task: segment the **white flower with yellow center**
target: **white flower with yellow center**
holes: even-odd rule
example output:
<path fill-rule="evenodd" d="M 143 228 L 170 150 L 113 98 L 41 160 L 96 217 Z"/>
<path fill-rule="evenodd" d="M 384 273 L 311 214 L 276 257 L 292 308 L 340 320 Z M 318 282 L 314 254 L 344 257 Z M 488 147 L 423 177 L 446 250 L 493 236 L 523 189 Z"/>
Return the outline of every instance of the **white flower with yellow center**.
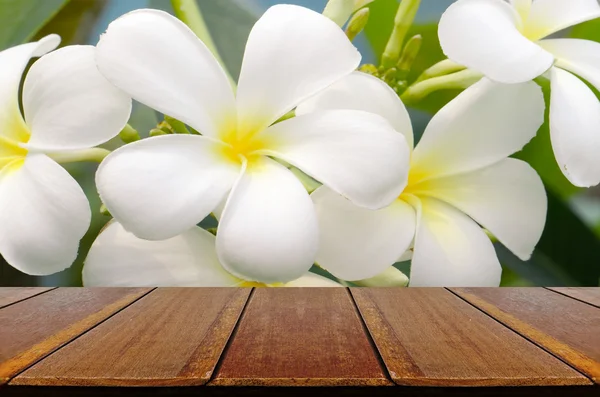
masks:
<path fill-rule="evenodd" d="M 83 271 L 83 284 L 87 287 L 220 287 L 244 287 L 263 286 L 286 287 L 342 287 L 339 283 L 313 273 L 308 272 L 297 279 L 289 282 L 270 285 L 246 281 L 229 273 L 223 268 L 218 259 L 215 246 L 215 236 L 200 227 L 194 227 L 179 235 L 163 241 L 151 241 L 140 239 L 128 232 L 116 221 L 112 221 L 103 230 L 90 248 Z"/>
<path fill-rule="evenodd" d="M 10 265 L 23 272 L 34 275 L 45 275 L 57 272 L 71 265 L 76 257 L 80 240 L 89 227 L 91 213 L 86 196 L 74 179 L 54 160 L 76 155 L 78 151 L 100 144 L 117 135 L 127 121 L 131 110 L 131 99 L 109 83 L 97 70 L 94 59 L 95 48 L 91 46 L 69 46 L 45 55 L 56 48 L 60 42 L 60 36 L 50 35 L 37 42 L 20 45 L 0 52 L 0 253 Z M 22 101 L 24 117 L 19 107 L 19 87 L 26 67 L 31 58 L 42 56 L 29 70 L 23 85 Z"/>
<path fill-rule="evenodd" d="M 484 74 L 494 81 L 505 83 L 522 83 L 548 72 L 551 86 L 550 113 L 550 135 L 555 156 L 564 175 L 576 186 L 587 187 L 600 184 L 600 101 L 583 80 L 600 90 L 600 43 L 578 39 L 543 39 L 551 34 L 579 23 L 600 17 L 600 5 L 597 0 L 513 0 L 509 2 L 501 0 L 459 0 L 448 8 L 442 17 L 439 26 L 439 38 L 444 53 L 452 60 Z"/>
<path fill-rule="evenodd" d="M 391 206 L 375 211 L 357 207 L 324 185 L 311 194 L 316 207 L 321 234 L 317 263 L 340 279 L 357 280 L 374 276 L 393 264 L 412 246 L 413 250 L 410 286 L 499 286 L 501 268 L 490 240 L 482 227 L 488 230 L 516 255 L 525 260 L 529 257 L 541 235 L 545 222 L 547 202 L 543 185 L 537 174 L 527 163 L 507 157 L 520 149 L 532 138 L 543 121 L 544 100 L 541 90 L 534 82 L 510 85 L 498 84 L 484 78 L 439 111 L 428 125 L 421 140 L 411 155 L 408 186 Z M 297 113 L 305 114 L 322 109 L 363 109 L 385 116 L 412 144 L 412 133 L 407 111 L 393 90 L 375 77 L 356 72 L 299 106 Z"/>
<path fill-rule="evenodd" d="M 145 139 L 126 146 L 110 154 L 99 168 L 96 180 L 103 202 L 125 229 L 144 239 L 165 240 L 189 230 L 224 202 L 216 243 L 219 260 L 230 273 L 247 280 L 271 283 L 294 280 L 306 273 L 313 263 L 318 244 L 318 229 L 312 201 L 302 184 L 286 167 L 270 157 L 275 157 L 293 165 L 361 206 L 375 209 L 386 206 L 395 199 L 406 183 L 408 167 L 408 145 L 383 117 L 362 111 L 331 110 L 293 118 L 273 124 L 302 101 L 352 72 L 359 65 L 360 55 L 335 23 L 319 14 L 301 7 L 282 5 L 270 8 L 253 27 L 248 39 L 236 96 L 224 72 L 206 46 L 181 22 L 168 14 L 154 10 L 138 10 L 112 22 L 98 44 L 97 62 L 99 69 L 108 79 L 135 99 L 200 131 L 202 135 L 171 135 Z"/>

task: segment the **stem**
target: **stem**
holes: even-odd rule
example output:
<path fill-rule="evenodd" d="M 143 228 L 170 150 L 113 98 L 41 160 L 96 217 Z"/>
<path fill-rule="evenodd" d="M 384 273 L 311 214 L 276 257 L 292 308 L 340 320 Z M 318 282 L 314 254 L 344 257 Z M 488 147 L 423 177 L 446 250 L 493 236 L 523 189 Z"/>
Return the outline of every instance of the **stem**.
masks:
<path fill-rule="evenodd" d="M 204 20 L 201 11 L 196 2 L 196 0 L 171 0 L 171 2 L 175 15 L 190 28 L 212 53 L 216 60 L 219 62 L 233 87 L 237 86 L 236 85 L 221 57 Z"/>
<path fill-rule="evenodd" d="M 454 73 L 429 79 L 412 85 L 402 94 L 401 98 L 405 105 L 415 103 L 423 99 L 433 92 L 440 90 L 451 89 L 465 89 L 481 79 L 482 73 L 467 69 Z"/>
<path fill-rule="evenodd" d="M 67 163 L 87 161 L 97 162 L 99 163 L 107 156 L 112 152 L 108 150 L 101 148 L 90 148 L 92 149 L 87 149 L 63 152 L 57 152 L 48 154 L 48 156 L 57 162 L 62 164 Z"/>
<path fill-rule="evenodd" d="M 467 68 L 448 59 L 444 60 L 439 62 L 424 71 L 417 79 L 414 84 L 415 84 L 428 79 L 460 71 Z"/>
<path fill-rule="evenodd" d="M 394 22 L 394 27 L 390 37 L 383 53 L 381 63 L 384 68 L 388 68 L 394 66 L 400 57 L 404 40 L 413 22 L 418 9 L 420 5 L 420 0 L 402 0 L 397 11 Z"/>

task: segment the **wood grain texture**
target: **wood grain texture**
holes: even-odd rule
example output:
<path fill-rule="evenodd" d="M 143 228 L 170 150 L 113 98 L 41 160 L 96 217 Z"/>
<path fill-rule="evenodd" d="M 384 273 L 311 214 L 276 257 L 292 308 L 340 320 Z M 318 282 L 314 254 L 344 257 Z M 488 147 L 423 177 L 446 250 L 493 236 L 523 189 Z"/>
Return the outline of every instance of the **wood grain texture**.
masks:
<path fill-rule="evenodd" d="M 581 385 L 592 384 L 588 379 L 546 352 L 497 322 L 443 288 L 352 288 L 351 292 L 388 370 L 393 380 L 399 385 L 422 386 L 514 386 L 537 385 Z"/>
<path fill-rule="evenodd" d="M 6 383 L 10 378 L 37 361 L 91 328 L 147 293 L 151 289 L 139 288 L 59 288 L 4 308 L 0 310 L 0 380 L 0 384 Z"/>
<path fill-rule="evenodd" d="M 41 294 L 50 290 L 55 289 L 52 287 L 0 287 L 0 309 L 7 306 L 32 297 Z"/>
<path fill-rule="evenodd" d="M 559 293 L 600 308 L 600 287 L 553 287 L 549 289 Z"/>
<path fill-rule="evenodd" d="M 232 386 L 328 386 L 339 385 L 350 386 L 365 385 L 379 386 L 392 384 L 386 377 L 347 290 L 340 288 L 292 288 L 274 289 L 258 288 L 253 294 L 237 331 L 222 359 L 221 364 L 211 385 Z"/>
<path fill-rule="evenodd" d="M 543 288 L 453 288 L 452 291 L 496 319 L 563 360 L 590 377 L 597 385 L 600 380 L 600 309 Z"/>
<path fill-rule="evenodd" d="M 188 386 L 205 384 L 210 378 L 220 356 L 250 294 L 250 288 L 159 288 L 147 296 L 62 349 L 24 372 L 12 381 L 10 385 L 80 385 L 111 386 Z"/>

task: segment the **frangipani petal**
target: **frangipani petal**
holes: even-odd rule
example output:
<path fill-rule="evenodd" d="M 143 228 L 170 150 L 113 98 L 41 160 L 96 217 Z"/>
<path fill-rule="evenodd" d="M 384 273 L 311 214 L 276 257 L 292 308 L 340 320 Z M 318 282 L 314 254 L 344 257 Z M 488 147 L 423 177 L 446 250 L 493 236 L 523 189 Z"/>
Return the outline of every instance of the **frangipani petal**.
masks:
<path fill-rule="evenodd" d="M 477 224 L 466 215 L 447 204 L 432 198 L 421 198 L 418 213 L 418 224 L 412 261 L 410 279 L 410 286 L 425 287 L 457 287 L 461 286 L 476 287 L 499 287 L 502 270 L 493 246 L 486 234 Z"/>
<path fill-rule="evenodd" d="M 340 279 L 350 281 L 366 279 L 377 275 L 393 264 L 408 248 L 412 242 L 416 225 L 415 212 L 413 208 L 402 200 L 396 200 L 388 207 L 378 210 L 370 210 L 358 207 L 328 188 L 323 186 L 312 193 L 311 197 L 314 203 L 319 223 L 319 248 L 316 261 L 319 265 Z"/>
<path fill-rule="evenodd" d="M 525 34 L 531 40 L 536 41 L 551 34 L 574 25 L 600 17 L 600 5 L 597 0 L 535 0 L 531 7 L 528 18 L 525 24 Z"/>
<path fill-rule="evenodd" d="M 144 9 L 131 12 L 112 22 L 98 43 L 96 59 L 99 70 L 107 79 L 138 101 L 191 126 L 205 135 L 215 137 L 220 132 L 227 132 L 235 127 L 235 101 L 231 87 L 225 73 L 210 51 L 185 24 L 166 12 Z"/>
<path fill-rule="evenodd" d="M 413 132 L 410 117 L 404 105 L 396 93 L 383 81 L 373 76 L 360 72 L 354 72 L 300 104 L 296 110 L 296 115 L 306 114 L 317 111 L 337 109 L 344 109 L 361 110 L 377 114 L 389 121 L 396 130 L 404 135 L 411 150 L 413 146 Z"/>
<path fill-rule="evenodd" d="M 409 278 L 402 272 L 393 266 L 389 266 L 382 272 L 376 275 L 367 279 L 359 280 L 352 282 L 358 286 L 365 287 L 406 287 L 409 282 Z"/>
<path fill-rule="evenodd" d="M 193 227 L 211 212 L 225 198 L 240 173 L 240 166 L 227 161 L 220 153 L 223 149 L 222 144 L 209 138 L 195 135 L 166 135 L 138 141 L 120 148 L 107 156 L 100 166 L 96 175 L 96 184 L 102 200 L 110 212 L 127 230 L 142 238 L 150 240 L 161 240 L 173 237 Z"/>
<path fill-rule="evenodd" d="M 440 199 L 464 212 L 488 230 L 516 255 L 523 260 L 528 260 L 544 229 L 547 209 L 547 199 L 542 181 L 533 168 L 523 161 L 507 158 L 491 166 L 469 173 L 431 180 L 415 187 L 419 195 L 426 195 Z"/>
<path fill-rule="evenodd" d="M 322 15 L 306 8 L 292 5 L 277 5 L 267 10 L 254 26 L 249 36 L 240 74 L 237 98 L 240 134 L 260 131 L 270 125 L 305 99 L 350 73 L 358 67 L 361 57 L 344 33 L 335 23 Z"/>
<path fill-rule="evenodd" d="M 310 272 L 305 275 L 284 285 L 286 287 L 343 287 L 342 285 L 332 280 L 322 276 Z"/>
<path fill-rule="evenodd" d="M 217 251 L 222 265 L 231 273 L 241 278 L 265 283 L 286 282 L 297 279 L 308 271 L 314 262 L 317 249 L 318 237 L 317 221 L 312 203 L 309 196 L 302 185 L 293 174 L 282 165 L 268 158 L 259 158 L 253 160 L 232 190 L 222 215 L 217 236 Z"/>
<path fill-rule="evenodd" d="M 55 49 L 60 44 L 60 36 L 52 34 L 43 38 L 39 41 L 20 45 L 10 48 L 0 52 L 0 87 L 3 87 L 0 91 L 0 138 L 5 137 L 18 142 L 24 142 L 29 136 L 29 132 L 21 115 L 19 107 L 19 89 L 23 73 L 27 65 L 32 57 L 39 57 Z"/>
<path fill-rule="evenodd" d="M 83 284 L 87 287 L 164 287 L 168 286 L 179 287 L 223 287 L 240 285 L 243 281 L 226 272 L 219 262 L 215 251 L 215 236 L 198 227 L 194 227 L 175 237 L 161 241 L 150 241 L 141 239 L 128 232 L 118 222 L 112 221 L 98 236 L 89 251 L 83 270 Z"/>
<path fill-rule="evenodd" d="M 543 122 L 545 105 L 541 88 L 533 82 L 509 85 L 496 83 L 484 78 L 466 90 L 440 110 L 429 123 L 422 138 L 413 153 L 411 165 L 411 176 L 415 181 L 467 172 L 491 165 L 516 152 L 532 139 Z"/>
<path fill-rule="evenodd" d="M 89 204 L 85 195 L 81 188 L 65 169 L 43 154 L 33 154 L 4 168 L 0 176 L 0 239 L 0 252 L 9 264 L 21 271 L 33 275 L 48 275 L 62 270 L 70 266 L 77 257 L 79 242 L 89 227 L 91 216 Z"/>
<path fill-rule="evenodd" d="M 568 72 L 559 68 L 553 68 L 551 75 L 550 130 L 552 145 L 556 159 L 562 172 L 572 184 L 582 187 L 596 186 L 600 181 L 600 102 L 591 89 L 580 79 Z"/>
<path fill-rule="evenodd" d="M 503 83 L 520 83 L 528 81 L 542 74 L 552 66 L 553 56 L 521 34 L 518 28 L 520 18 L 516 11 L 506 2 L 502 0 L 459 0 L 451 5 L 444 13 L 441 18 L 438 29 L 440 44 L 447 57 L 454 61 L 484 74 L 491 79 Z"/>
<path fill-rule="evenodd" d="M 278 123 L 264 131 L 261 137 L 270 144 L 262 153 L 279 158 L 297 167 L 310 176 L 351 200 L 355 204 L 365 208 L 377 209 L 386 206 L 396 199 L 406 185 L 409 162 L 409 149 L 405 139 L 385 119 L 378 115 L 356 110 L 330 110 L 303 115 Z"/>
<path fill-rule="evenodd" d="M 131 98 L 107 81 L 99 72 L 95 63 L 95 48 L 91 46 L 67 46 L 44 56 L 34 63 L 27 75 L 23 90 L 23 104 L 26 121 L 31 131 L 31 138 L 28 143 L 29 147 L 47 150 L 63 150 L 89 148 L 105 142 L 117 135 L 128 121 L 131 110 Z"/>
<path fill-rule="evenodd" d="M 556 66 L 569 71 L 585 79 L 600 91 L 600 43 L 588 40 L 576 39 L 552 39 L 550 40 L 543 40 L 538 43 L 553 54 L 557 59 L 555 65 Z"/>

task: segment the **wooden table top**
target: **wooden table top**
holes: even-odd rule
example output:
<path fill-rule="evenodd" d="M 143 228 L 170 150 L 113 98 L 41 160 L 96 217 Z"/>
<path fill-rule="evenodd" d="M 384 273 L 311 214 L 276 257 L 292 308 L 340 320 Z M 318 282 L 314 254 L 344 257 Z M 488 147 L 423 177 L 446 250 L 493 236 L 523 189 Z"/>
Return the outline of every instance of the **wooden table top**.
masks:
<path fill-rule="evenodd" d="M 252 288 L 0 288 L 0 395 L 30 396 L 183 395 L 304 395 L 330 386 L 336 395 L 439 395 L 441 391 L 449 395 L 591 395 L 600 396 L 600 288 Z"/>

